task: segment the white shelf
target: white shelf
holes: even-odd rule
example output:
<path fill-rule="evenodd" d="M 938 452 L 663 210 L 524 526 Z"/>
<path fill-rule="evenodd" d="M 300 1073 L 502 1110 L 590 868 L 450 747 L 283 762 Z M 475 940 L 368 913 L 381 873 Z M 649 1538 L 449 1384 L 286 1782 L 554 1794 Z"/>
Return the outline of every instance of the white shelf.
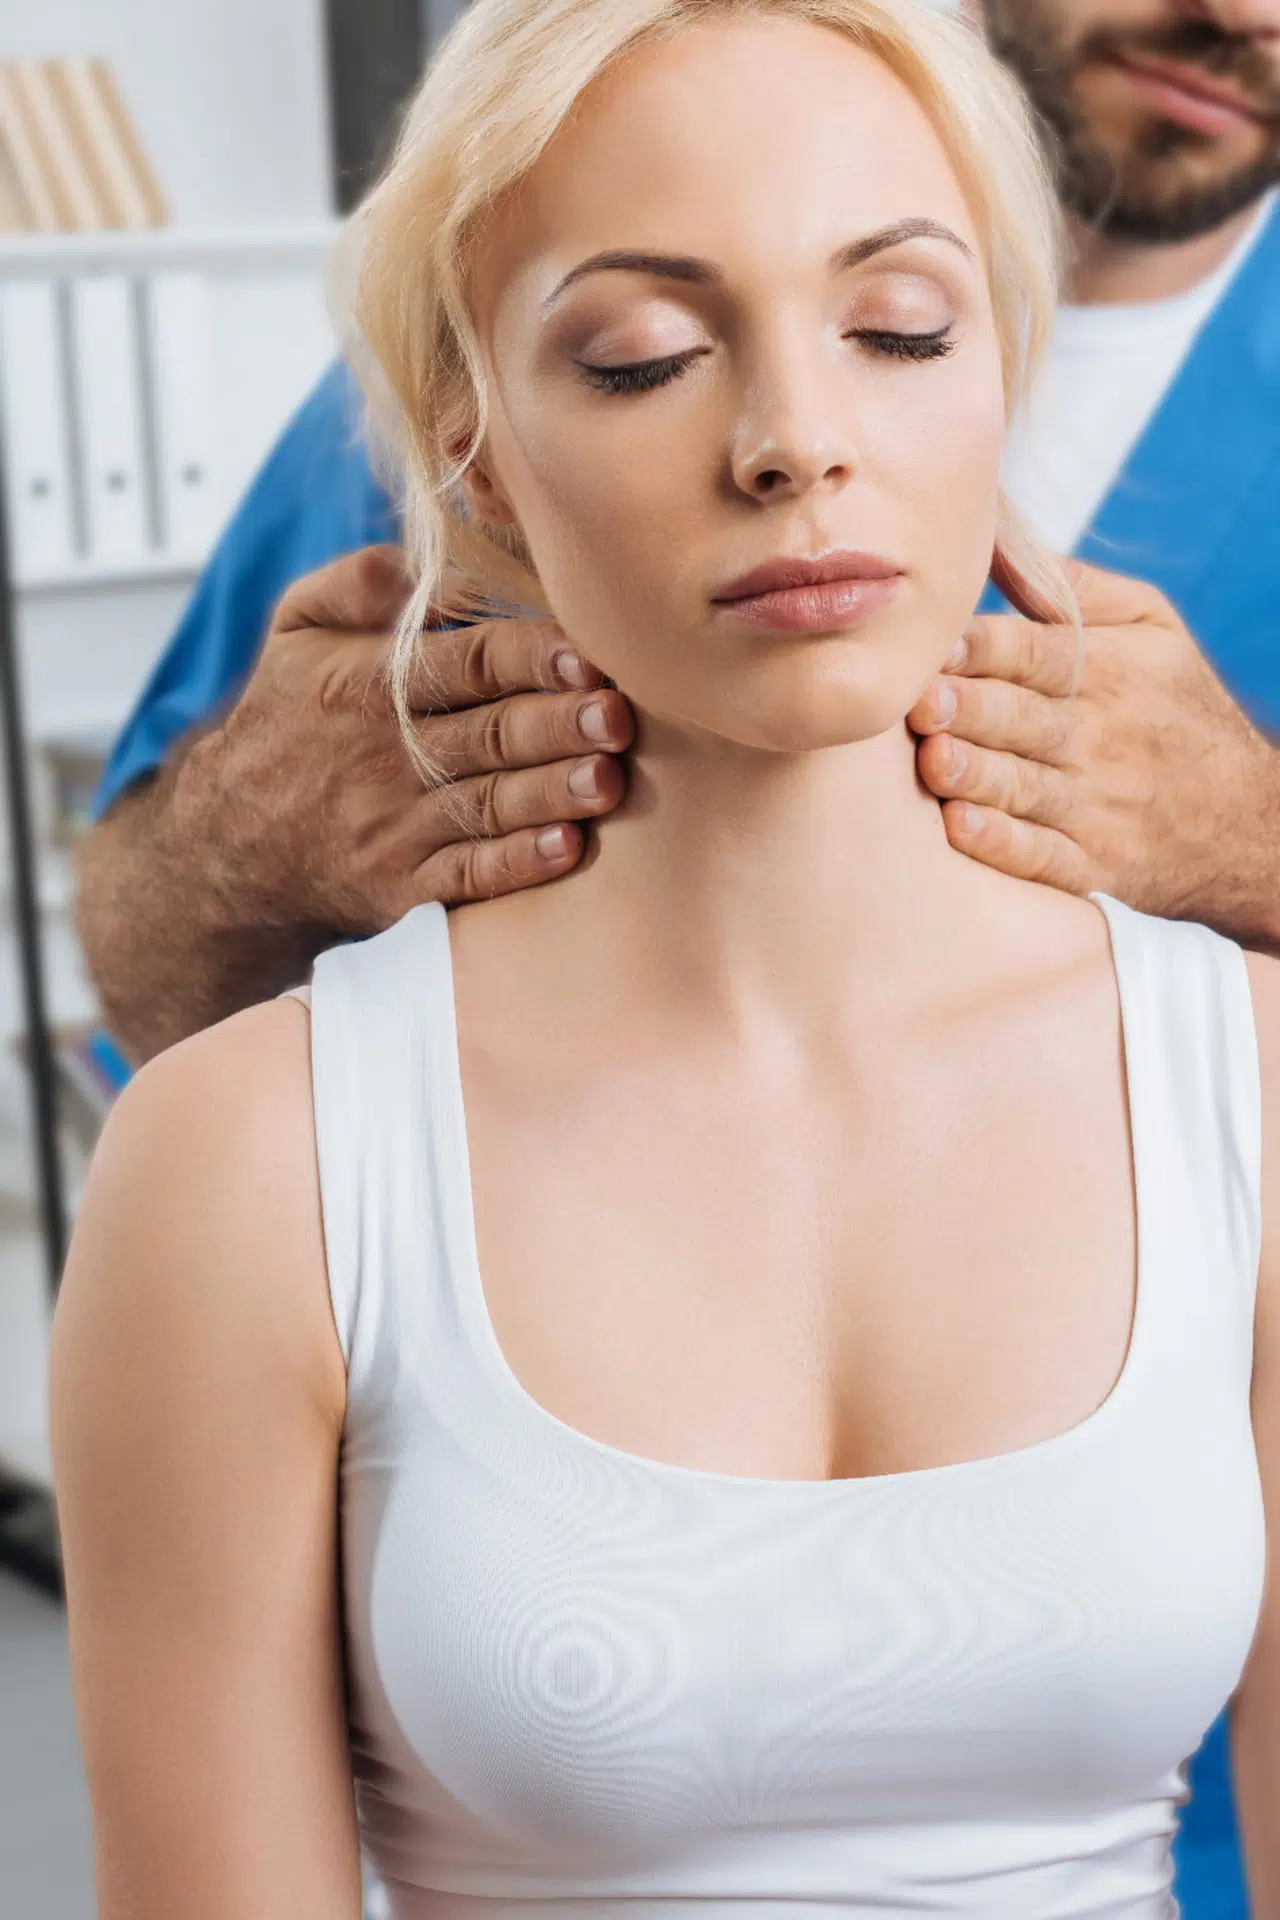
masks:
<path fill-rule="evenodd" d="M 13 582 L 15 590 L 22 595 L 40 596 L 169 583 L 192 584 L 204 566 L 207 556 L 178 556 L 158 552 L 154 557 L 112 566 L 84 560 L 57 572 L 17 576 Z"/>
<path fill-rule="evenodd" d="M 326 220 L 233 227 L 177 226 L 145 230 L 0 235 L 0 278 L 38 273 L 107 270 L 142 273 L 163 268 L 195 267 L 214 272 L 262 272 L 312 269 L 325 262 L 344 223 Z"/>

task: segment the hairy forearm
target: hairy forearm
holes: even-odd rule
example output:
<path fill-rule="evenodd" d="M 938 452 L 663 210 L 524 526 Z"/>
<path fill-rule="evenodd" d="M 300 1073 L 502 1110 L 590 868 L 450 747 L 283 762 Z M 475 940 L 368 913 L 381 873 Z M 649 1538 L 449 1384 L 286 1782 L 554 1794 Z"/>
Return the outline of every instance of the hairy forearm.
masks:
<path fill-rule="evenodd" d="M 124 795 L 90 834 L 79 863 L 78 923 L 81 942 L 107 1021 L 129 1055 L 138 1065 L 175 1042 L 295 983 L 330 936 L 320 930 L 291 923 L 256 895 L 234 854 L 236 795 L 219 780 L 217 732 L 195 740 L 148 782 Z"/>
<path fill-rule="evenodd" d="M 1233 794 L 1234 824 L 1222 837 L 1220 856 L 1204 885 L 1202 899 L 1191 901 L 1183 917 L 1198 918 L 1248 949 L 1280 957 L 1280 746 L 1255 734 L 1240 784 Z"/>

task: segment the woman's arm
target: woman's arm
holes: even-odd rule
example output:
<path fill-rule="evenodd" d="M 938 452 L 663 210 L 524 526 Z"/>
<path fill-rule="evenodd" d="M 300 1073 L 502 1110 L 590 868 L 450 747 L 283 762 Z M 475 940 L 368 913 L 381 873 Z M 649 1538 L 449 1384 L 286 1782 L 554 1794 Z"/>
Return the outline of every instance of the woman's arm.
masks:
<path fill-rule="evenodd" d="M 65 1555 L 73 1668 L 93 1809 L 100 1920 L 357 1920 L 359 1863 L 344 1715 L 337 1575 L 337 1461 L 346 1382 L 328 1301 L 311 1112 L 307 1013 L 292 1000 L 255 1008 L 183 1044 L 145 1068 L 119 1101 L 96 1155 L 56 1314 L 52 1374 L 54 1460 Z"/>
<path fill-rule="evenodd" d="M 1280 1552 L 1280 962 L 1252 958 L 1250 967 L 1263 1082 L 1263 1248 L 1256 1319 L 1253 1419 L 1264 1493 L 1269 1566 L 1259 1627 L 1232 1717 L 1235 1787 L 1244 1842 L 1254 1920 L 1280 1920 L 1280 1580 L 1276 1576 L 1276 1559 Z"/>

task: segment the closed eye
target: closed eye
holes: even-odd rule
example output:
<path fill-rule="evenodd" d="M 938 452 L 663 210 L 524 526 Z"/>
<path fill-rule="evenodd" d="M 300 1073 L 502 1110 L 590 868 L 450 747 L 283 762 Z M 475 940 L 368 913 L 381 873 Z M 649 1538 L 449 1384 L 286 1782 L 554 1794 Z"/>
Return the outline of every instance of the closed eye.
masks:
<path fill-rule="evenodd" d="M 709 351 L 707 347 L 698 347 L 656 359 L 620 365 L 596 365 L 584 362 L 577 362 L 589 384 L 603 391 L 616 394 L 646 392 L 668 384 L 683 375 L 697 358 Z"/>
<path fill-rule="evenodd" d="M 669 384 L 683 375 L 696 359 L 708 352 L 709 348 L 699 347 L 655 359 L 625 364 L 604 365 L 582 362 L 577 363 L 589 383 L 602 391 L 617 394 L 648 392 Z M 886 329 L 858 329 L 851 336 L 874 352 L 901 360 L 917 362 L 940 359 L 950 354 L 958 344 L 949 322 L 943 327 L 924 334 Z"/>
<path fill-rule="evenodd" d="M 931 332 L 917 333 L 883 329 L 857 329 L 850 336 L 874 352 L 907 361 L 920 361 L 940 359 L 952 353 L 958 343 L 952 325 L 948 324 Z"/>

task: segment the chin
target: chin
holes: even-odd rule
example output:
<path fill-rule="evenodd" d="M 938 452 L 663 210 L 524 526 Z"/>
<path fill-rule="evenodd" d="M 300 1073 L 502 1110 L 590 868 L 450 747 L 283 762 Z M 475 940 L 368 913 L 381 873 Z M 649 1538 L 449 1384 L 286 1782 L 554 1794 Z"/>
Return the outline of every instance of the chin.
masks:
<path fill-rule="evenodd" d="M 828 644 L 804 656 L 773 660 L 770 671 L 736 683 L 732 705 L 722 701 L 711 729 L 743 745 L 779 753 L 801 753 L 851 745 L 876 738 L 901 725 L 937 667 L 939 647 L 932 641 L 923 660 L 916 661 L 916 649 L 899 645 L 881 648 L 858 645 L 835 652 Z"/>
<path fill-rule="evenodd" d="M 776 701 L 751 713 L 738 710 L 731 715 L 721 714 L 714 730 L 739 745 L 777 754 L 798 754 L 848 746 L 876 738 L 903 725 L 920 689 L 875 691 L 863 688 L 835 694 L 828 688 L 822 696 Z"/>

